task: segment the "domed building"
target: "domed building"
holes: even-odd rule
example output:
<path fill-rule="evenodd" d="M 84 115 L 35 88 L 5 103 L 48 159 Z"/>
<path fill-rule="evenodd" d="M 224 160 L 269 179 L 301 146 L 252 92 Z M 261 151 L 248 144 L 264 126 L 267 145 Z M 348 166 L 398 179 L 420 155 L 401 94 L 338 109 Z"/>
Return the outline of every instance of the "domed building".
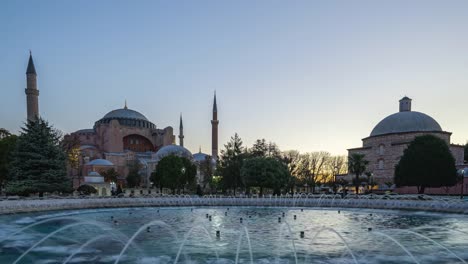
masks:
<path fill-rule="evenodd" d="M 449 146 L 456 161 L 457 166 L 463 164 L 464 158 L 464 150 L 463 146 L 450 143 L 451 132 L 444 131 L 436 120 L 429 115 L 416 111 L 412 111 L 411 106 L 412 100 L 405 96 L 399 102 L 399 112 L 388 116 L 379 122 L 373 129 L 368 137 L 362 139 L 363 143 L 363 147 L 348 149 L 348 155 L 355 153 L 360 153 L 365 155 L 365 159 L 369 161 L 368 168 L 368 172 L 372 173 L 373 180 L 377 184 L 379 189 L 384 189 L 389 188 L 386 183 L 393 183 L 394 173 L 394 169 L 403 154 L 409 143 L 413 141 L 415 137 L 428 134 L 436 136 L 444 140 Z M 348 175 L 344 178 L 349 182 L 353 180 L 354 175 Z"/>
<path fill-rule="evenodd" d="M 73 168 L 68 164 L 68 174 L 73 180 L 73 187 L 78 187 L 84 180 L 84 176 L 113 168 L 119 173 L 118 182 L 124 183 L 129 169 L 129 163 L 138 162 L 141 166 L 140 174 L 142 178 L 141 186 L 149 186 L 149 178 L 159 160 L 166 155 L 174 154 L 183 156 L 192 160 L 192 153 L 183 147 L 184 139 L 182 117 L 180 118 L 179 137 L 179 146 L 175 146 L 175 138 L 172 126 L 159 128 L 139 112 L 128 108 L 126 102 L 123 108 L 110 111 L 94 123 L 94 128 L 82 129 L 67 135 L 70 139 L 79 141 L 79 168 Z M 39 116 L 39 91 L 37 85 L 37 75 L 32 56 L 30 53 L 26 74 L 27 86 L 25 90 L 26 96 L 27 120 L 36 120 Z M 218 125 L 216 96 L 215 92 L 214 97 L 211 125 L 212 129 L 211 140 L 211 155 L 215 161 L 218 157 Z"/>
<path fill-rule="evenodd" d="M 93 128 L 80 130 L 75 132 L 79 137 L 81 144 L 95 147 L 102 152 L 111 153 L 128 151 L 143 152 L 156 151 L 163 146 L 171 144 L 175 139 L 172 127 L 167 127 L 163 129 L 158 129 L 155 124 L 151 122 L 142 114 L 134 110 L 130 109 L 125 104 L 125 108 L 113 110 L 106 114 L 100 119 L 96 121 Z"/>
<path fill-rule="evenodd" d="M 129 165 L 133 162 L 138 162 L 141 168 L 139 173 L 142 177 L 141 186 L 150 186 L 150 178 L 151 174 L 155 169 L 158 162 L 167 155 L 175 155 L 186 158 L 195 162 L 191 152 L 184 147 L 184 139 L 182 117 L 180 117 L 179 136 L 179 145 L 175 145 L 175 136 L 173 132 L 173 128 L 169 126 L 163 129 L 160 129 L 139 112 L 128 108 L 126 102 L 124 108 L 113 110 L 104 115 L 103 117 L 95 122 L 93 129 L 81 129 L 71 134 L 80 141 L 80 153 L 81 151 L 80 170 L 81 174 L 74 179 L 74 187 L 80 186 L 82 176 L 93 171 L 101 171 L 113 168 L 121 175 L 117 182 L 124 184 L 129 170 Z M 217 136 L 217 127 L 218 123 L 217 116 L 216 96 L 215 94 L 213 108 L 212 133 L 212 153 L 216 158 L 218 153 Z M 74 173 L 70 170 L 69 175 Z"/>

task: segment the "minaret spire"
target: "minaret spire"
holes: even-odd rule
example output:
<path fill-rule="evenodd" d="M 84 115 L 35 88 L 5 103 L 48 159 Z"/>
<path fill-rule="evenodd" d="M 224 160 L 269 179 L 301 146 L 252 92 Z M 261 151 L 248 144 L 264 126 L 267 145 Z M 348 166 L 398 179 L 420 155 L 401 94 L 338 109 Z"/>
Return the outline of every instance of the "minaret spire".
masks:
<path fill-rule="evenodd" d="M 127 104 L 127 100 L 125 99 L 124 109 L 128 109 Z"/>
<path fill-rule="evenodd" d="M 27 79 L 27 86 L 25 90 L 26 95 L 27 99 L 27 120 L 32 121 L 37 120 L 39 116 L 39 112 L 38 107 L 39 109 L 38 101 L 39 91 L 37 88 L 37 75 L 34 64 L 31 49 L 26 73 Z"/>
<path fill-rule="evenodd" d="M 213 108 L 213 112 L 217 112 L 217 108 L 216 95 L 216 91 L 214 91 L 214 99 Z"/>
<path fill-rule="evenodd" d="M 219 122 L 217 118 L 217 107 L 216 96 L 216 92 L 215 90 L 214 95 L 213 108 L 211 124 L 212 124 L 212 158 L 216 160 L 218 159 L 218 126 Z"/>
<path fill-rule="evenodd" d="M 184 140 L 183 127 L 182 112 L 180 115 L 179 135 L 179 145 L 183 147 L 184 145 Z"/>

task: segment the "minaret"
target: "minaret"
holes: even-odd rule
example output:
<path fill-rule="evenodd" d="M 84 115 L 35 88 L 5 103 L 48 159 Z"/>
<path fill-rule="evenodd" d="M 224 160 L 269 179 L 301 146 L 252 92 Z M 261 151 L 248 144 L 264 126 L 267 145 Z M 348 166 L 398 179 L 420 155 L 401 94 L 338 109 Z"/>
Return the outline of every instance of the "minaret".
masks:
<path fill-rule="evenodd" d="M 183 128 L 182 113 L 180 116 L 179 134 L 179 145 L 183 147 L 184 145 L 184 141 Z"/>
<path fill-rule="evenodd" d="M 26 73 L 27 79 L 27 87 L 25 90 L 27 97 L 27 119 L 30 121 L 38 120 L 37 119 L 39 116 L 38 101 L 39 91 L 37 88 L 37 76 L 32 57 L 31 50 L 30 55 Z"/>
<path fill-rule="evenodd" d="M 216 93 L 215 91 L 214 97 L 213 110 L 211 123 L 212 125 L 212 158 L 216 160 L 218 159 L 218 126 L 219 122 L 217 118 L 217 108 L 216 97 Z"/>

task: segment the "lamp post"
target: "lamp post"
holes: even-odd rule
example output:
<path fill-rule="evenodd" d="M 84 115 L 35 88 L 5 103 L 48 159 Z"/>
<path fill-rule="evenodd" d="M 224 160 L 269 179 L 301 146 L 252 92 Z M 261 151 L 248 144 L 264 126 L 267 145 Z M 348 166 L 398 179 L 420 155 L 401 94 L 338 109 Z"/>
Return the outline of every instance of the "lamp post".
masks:
<path fill-rule="evenodd" d="M 336 179 L 338 172 L 339 167 L 336 165 L 334 166 L 333 177 L 333 191 L 335 195 L 337 191 L 337 181 Z"/>
<path fill-rule="evenodd" d="M 185 175 L 186 169 L 185 167 L 182 167 L 181 170 L 182 175 Z M 185 187 L 188 183 L 187 180 L 186 182 L 183 186 L 183 191 L 185 194 Z"/>
<path fill-rule="evenodd" d="M 459 174 L 461 177 L 461 184 L 460 195 L 460 199 L 463 199 L 464 197 L 464 179 L 466 174 L 468 174 L 468 168 L 464 168 L 464 169 L 459 170 Z"/>

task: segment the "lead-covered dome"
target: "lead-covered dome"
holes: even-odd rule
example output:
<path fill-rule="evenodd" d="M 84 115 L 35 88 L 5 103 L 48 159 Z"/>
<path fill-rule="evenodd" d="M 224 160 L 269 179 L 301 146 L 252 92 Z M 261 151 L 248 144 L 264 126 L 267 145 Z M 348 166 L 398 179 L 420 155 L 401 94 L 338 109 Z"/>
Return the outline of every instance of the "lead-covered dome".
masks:
<path fill-rule="evenodd" d="M 119 109 L 113 110 L 105 115 L 103 118 L 104 119 L 134 119 L 148 121 L 148 119 L 142 114 L 134 110 L 126 108 L 121 108 L 123 109 Z"/>
<path fill-rule="evenodd" d="M 385 118 L 377 124 L 371 132 L 370 136 L 377 136 L 381 135 L 397 133 L 414 132 L 441 132 L 443 131 L 441 127 L 435 119 L 426 114 L 419 112 L 411 111 L 411 101 L 408 97 L 404 97 L 404 98 L 400 100 L 400 112 L 391 115 Z"/>
<path fill-rule="evenodd" d="M 160 150 L 157 151 L 155 158 L 158 161 L 167 156 L 172 155 L 173 155 L 186 158 L 190 160 L 194 159 L 193 158 L 192 153 L 187 149 L 181 146 L 177 145 L 170 145 L 162 147 Z"/>
<path fill-rule="evenodd" d="M 121 109 L 112 110 L 99 120 L 95 122 L 95 127 L 101 124 L 105 124 L 109 123 L 114 120 L 118 121 L 120 125 L 127 126 L 137 127 L 142 128 L 148 128 L 153 129 L 157 127 L 144 116 L 144 115 L 137 111 L 130 109 L 129 110 L 125 104 L 125 107 Z"/>

